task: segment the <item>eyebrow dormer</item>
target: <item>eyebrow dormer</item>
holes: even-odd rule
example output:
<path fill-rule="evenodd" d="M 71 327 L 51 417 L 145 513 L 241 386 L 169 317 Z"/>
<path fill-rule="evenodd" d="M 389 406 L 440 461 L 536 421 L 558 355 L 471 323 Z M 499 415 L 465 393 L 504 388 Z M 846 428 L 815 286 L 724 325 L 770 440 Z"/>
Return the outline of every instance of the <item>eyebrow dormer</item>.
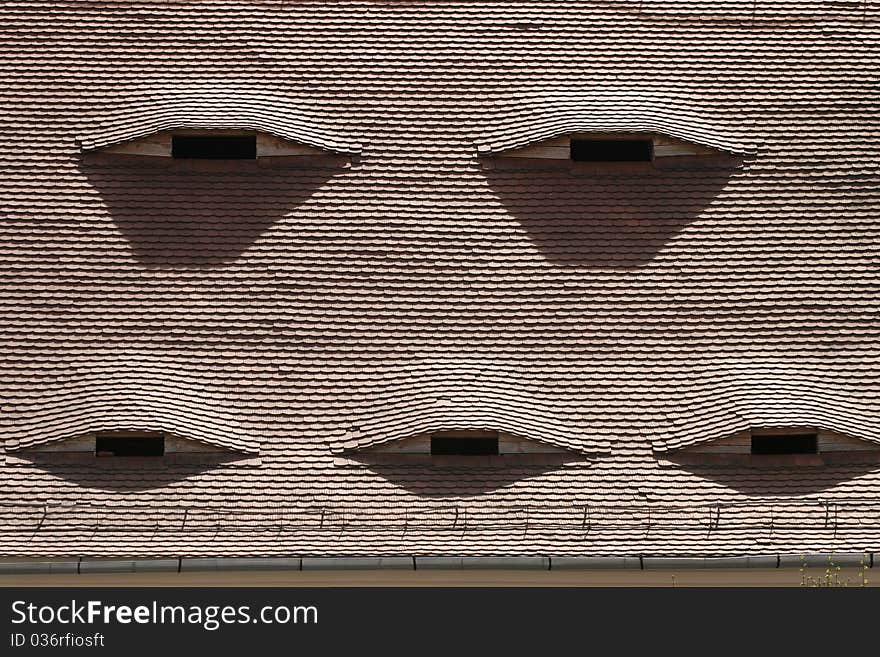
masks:
<path fill-rule="evenodd" d="M 302 158 L 306 156 L 319 156 L 351 159 L 360 153 L 360 145 L 340 140 L 313 117 L 302 115 L 289 107 L 290 99 L 212 90 L 197 93 L 175 94 L 157 99 L 148 99 L 114 117 L 109 117 L 101 128 L 80 136 L 78 141 L 83 152 L 182 159 L 223 159 Z"/>
<path fill-rule="evenodd" d="M 655 163 L 659 166 L 674 163 L 675 158 L 730 158 L 733 153 L 685 139 L 651 132 L 589 132 L 576 131 L 507 148 L 484 149 L 483 154 L 499 158 L 550 162 L 565 161 L 576 163 L 597 163 L 606 165 L 616 163 Z"/>
<path fill-rule="evenodd" d="M 79 433 L 57 440 L 38 444 L 10 452 L 11 457 L 33 462 L 53 464 L 106 465 L 125 462 L 137 467 L 158 463 L 172 465 L 189 464 L 210 461 L 218 462 L 240 460 L 251 457 L 248 452 L 158 428 L 156 424 L 142 424 L 134 422 L 127 424 L 106 425 L 111 427 Z"/>
<path fill-rule="evenodd" d="M 160 131 L 141 137 L 113 144 L 93 150 L 98 153 L 190 160 L 250 160 L 265 158 L 316 156 L 339 156 L 323 149 L 255 130 L 210 128 L 180 128 Z"/>
<path fill-rule="evenodd" d="M 142 136 L 92 148 L 84 148 L 85 153 L 144 157 L 153 159 L 166 158 L 173 160 L 265 160 L 282 161 L 314 159 L 351 161 L 350 154 L 340 153 L 254 129 L 241 129 L 200 127 L 161 130 Z"/>
<path fill-rule="evenodd" d="M 699 117 L 693 108 L 683 106 L 675 108 L 665 99 L 601 98 L 589 100 L 571 98 L 530 108 L 526 115 L 506 117 L 504 124 L 492 131 L 477 146 L 478 154 L 485 159 L 492 159 L 498 166 L 529 162 L 533 164 L 590 163 L 612 167 L 620 163 L 647 163 L 656 167 L 687 165 L 729 166 L 756 152 L 756 147 L 747 145 L 730 137 L 731 127 L 716 125 Z"/>
<path fill-rule="evenodd" d="M 584 433 L 579 421 L 562 413 L 562 408 L 545 399 L 539 399 L 510 383 L 468 375 L 448 379 L 412 381 L 412 386 L 388 394 L 387 398 L 371 400 L 364 412 L 333 451 L 341 457 L 363 462 L 384 462 L 438 465 L 507 465 L 587 461 L 606 449 L 605 438 Z"/>
<path fill-rule="evenodd" d="M 669 452 L 669 459 L 682 464 L 742 466 L 757 467 L 801 466 L 880 461 L 880 444 L 825 428 L 798 426 L 779 426 L 775 427 L 756 427 L 727 436 Z"/>
<path fill-rule="evenodd" d="M 16 459 L 60 464 L 70 462 L 96 465 L 130 458 L 142 463 L 163 459 L 170 464 L 208 460 L 250 462 L 259 457 L 260 446 L 254 435 L 244 430 L 228 407 L 228 401 L 214 396 L 210 390 L 181 381 L 170 375 L 125 370 L 121 372 L 101 372 L 73 381 L 63 381 L 54 389 L 45 389 L 41 404 L 10 410 L 16 419 L 6 427 L 4 443 L 7 460 Z"/>
<path fill-rule="evenodd" d="M 722 373 L 712 385 L 696 394 L 686 394 L 680 400 L 683 409 L 670 416 L 666 431 L 656 436 L 653 447 L 656 455 L 678 463 L 758 466 L 807 465 L 880 461 L 880 425 L 874 400 L 858 391 L 850 391 L 816 379 L 798 375 Z"/>
<path fill-rule="evenodd" d="M 376 445 L 349 450 L 346 454 L 355 460 L 367 463 L 380 463 L 464 466 L 479 466 L 546 465 L 589 460 L 588 456 L 579 450 L 552 444 L 530 437 L 503 430 L 478 427 L 478 423 L 461 424 L 447 423 L 438 428 L 421 430 L 411 435 L 396 437 Z M 468 428 L 448 428 L 457 426 Z"/>

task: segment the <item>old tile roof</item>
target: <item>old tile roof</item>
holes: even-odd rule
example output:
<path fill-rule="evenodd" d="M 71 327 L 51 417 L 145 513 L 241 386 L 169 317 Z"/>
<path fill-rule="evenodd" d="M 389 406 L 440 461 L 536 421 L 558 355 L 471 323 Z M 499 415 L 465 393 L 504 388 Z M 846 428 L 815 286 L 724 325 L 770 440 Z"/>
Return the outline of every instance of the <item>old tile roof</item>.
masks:
<path fill-rule="evenodd" d="M 0 408 L 5 451 L 128 422 L 150 422 L 261 456 L 243 465 L 92 468 L 78 463 L 50 467 L 3 452 L 0 477 L 0 553 L 9 556 L 400 555 L 711 555 L 880 549 L 880 469 L 870 462 L 759 468 L 675 464 L 661 457 L 668 449 L 721 436 L 753 422 L 810 422 L 875 442 L 879 436 L 880 109 L 877 92 L 880 15 L 875 4 L 803 1 L 469 0 L 254 2 L 243 0 L 9 0 L 0 11 L 0 185 Z M 491 167 L 492 151 L 589 127 L 662 131 L 739 154 L 741 163 L 643 172 Z M 452 421 L 456 411 L 592 454 L 576 462 L 462 467 L 357 463 L 338 456 L 349 440 L 365 444 Z M 354 157 L 348 164 L 172 166 L 81 153 L 158 129 L 205 124 L 254 128 Z M 462 371 L 475 372 L 485 394 L 456 387 Z"/>

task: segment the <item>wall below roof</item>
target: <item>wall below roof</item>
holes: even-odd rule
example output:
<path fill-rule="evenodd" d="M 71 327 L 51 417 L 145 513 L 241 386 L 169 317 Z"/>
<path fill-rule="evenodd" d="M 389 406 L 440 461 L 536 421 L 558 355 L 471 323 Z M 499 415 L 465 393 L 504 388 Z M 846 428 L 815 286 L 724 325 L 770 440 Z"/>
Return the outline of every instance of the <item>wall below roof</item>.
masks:
<path fill-rule="evenodd" d="M 718 558 L 610 557 L 428 557 L 408 556 L 377 558 L 193 558 L 114 560 L 16 560 L 0 562 L 0 586 L 393 586 L 800 586 L 832 581 L 834 586 L 870 586 L 876 555 L 869 553 L 816 553 L 803 555 L 761 555 Z"/>
<path fill-rule="evenodd" d="M 622 586 L 626 587 L 703 586 L 801 586 L 801 574 L 798 568 L 737 568 L 732 569 L 592 570 L 568 571 L 473 570 L 465 571 L 255 571 L 166 573 L 118 573 L 18 575 L 0 575 L 0 587 L 51 586 L 298 586 L 308 587 L 359 586 Z M 858 568 L 848 567 L 840 571 L 841 581 L 850 580 L 850 586 L 859 581 Z M 825 573 L 823 568 L 815 567 L 805 570 L 807 576 L 819 578 Z M 880 587 L 880 581 L 868 570 L 868 587 Z"/>

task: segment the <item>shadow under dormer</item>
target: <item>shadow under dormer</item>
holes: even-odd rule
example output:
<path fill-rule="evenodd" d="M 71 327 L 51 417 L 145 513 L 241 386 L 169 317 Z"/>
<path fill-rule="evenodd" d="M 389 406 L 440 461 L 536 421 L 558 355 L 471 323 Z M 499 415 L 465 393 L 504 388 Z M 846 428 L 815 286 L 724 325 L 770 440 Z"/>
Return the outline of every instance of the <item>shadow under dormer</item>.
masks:
<path fill-rule="evenodd" d="M 742 174 L 742 160 L 734 157 L 716 157 L 705 161 L 676 162 L 674 166 L 645 163 L 614 163 L 610 165 L 533 160 L 512 162 L 503 158 L 484 159 L 485 172 L 491 188 L 511 215 L 522 224 L 531 240 L 546 258 L 559 265 L 602 268 L 635 268 L 650 262 L 674 236 L 699 217 L 735 176 Z"/>
<path fill-rule="evenodd" d="M 880 470 L 880 459 L 877 454 L 868 453 L 863 455 L 847 455 L 803 458 L 782 457 L 766 460 L 760 464 L 712 463 L 699 462 L 689 455 L 668 455 L 664 458 L 667 468 L 675 468 L 690 475 L 719 484 L 749 496 L 795 497 L 817 493 L 835 488 L 845 483 Z"/>
<path fill-rule="evenodd" d="M 345 170 L 346 159 L 332 156 L 304 158 L 268 158 L 253 160 L 209 161 L 191 161 L 160 157 L 129 156 L 114 154 L 88 154 L 81 159 L 80 167 L 89 182 L 99 193 L 112 219 L 130 244 L 136 259 L 142 264 L 155 267 L 200 267 L 220 265 L 234 261 L 253 245 L 257 239 L 282 218 L 304 203 L 322 186 Z"/>
<path fill-rule="evenodd" d="M 539 477 L 571 463 L 581 463 L 584 468 L 589 467 L 590 461 L 585 457 L 576 455 L 552 454 L 511 455 L 491 457 L 440 457 L 425 455 L 379 455 L 357 454 L 348 456 L 356 465 L 348 467 L 363 468 L 417 496 L 436 499 L 478 496 L 514 485 L 519 482 Z"/>
<path fill-rule="evenodd" d="M 257 467 L 260 459 L 254 455 L 216 452 L 201 454 L 175 454 L 162 457 L 119 457 L 111 459 L 101 459 L 85 454 L 65 454 L 51 453 L 17 454 L 16 465 L 20 467 L 32 467 L 71 483 L 90 489 L 119 492 L 131 491 L 136 492 L 158 489 L 202 474 L 236 468 Z"/>

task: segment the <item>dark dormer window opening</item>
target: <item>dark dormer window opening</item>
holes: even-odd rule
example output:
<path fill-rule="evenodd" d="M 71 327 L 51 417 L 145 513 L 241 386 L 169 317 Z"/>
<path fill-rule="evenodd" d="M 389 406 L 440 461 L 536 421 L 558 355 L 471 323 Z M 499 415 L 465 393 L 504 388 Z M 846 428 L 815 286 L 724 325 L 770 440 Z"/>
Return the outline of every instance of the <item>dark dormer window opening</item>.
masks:
<path fill-rule="evenodd" d="M 578 162 L 651 162 L 653 158 L 653 139 L 574 139 L 570 140 L 570 155 L 572 160 Z"/>
<path fill-rule="evenodd" d="M 442 456 L 490 456 L 499 454 L 499 438 L 497 432 L 485 432 L 466 431 L 458 432 L 450 431 L 431 434 L 431 454 Z"/>
<path fill-rule="evenodd" d="M 214 136 L 208 135 L 191 136 L 187 135 L 173 135 L 172 140 L 172 157 L 180 159 L 200 159 L 223 160 L 256 159 L 256 135 L 218 135 Z"/>
<path fill-rule="evenodd" d="M 95 454 L 100 457 L 152 457 L 163 456 L 165 452 L 165 435 L 144 433 L 145 434 L 127 434 L 123 436 L 115 435 L 96 435 Z"/>
<path fill-rule="evenodd" d="M 803 433 L 801 434 L 754 435 L 751 438 L 751 454 L 756 455 L 793 455 L 818 454 L 818 438 L 816 433 Z"/>

